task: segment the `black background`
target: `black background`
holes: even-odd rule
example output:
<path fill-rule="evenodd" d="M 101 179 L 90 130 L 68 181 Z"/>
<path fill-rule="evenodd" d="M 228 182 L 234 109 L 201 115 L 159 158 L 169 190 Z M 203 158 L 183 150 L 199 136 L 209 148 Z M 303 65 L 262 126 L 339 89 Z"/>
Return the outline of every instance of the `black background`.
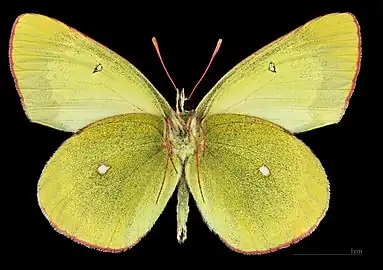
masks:
<path fill-rule="evenodd" d="M 317 17 L 333 12 L 352 12 L 359 20 L 362 36 L 362 62 L 356 88 L 345 115 L 340 123 L 297 135 L 307 144 L 322 162 L 331 184 L 331 198 L 329 212 L 314 233 L 297 244 L 266 256 L 291 256 L 295 254 L 350 254 L 352 249 L 362 250 L 365 256 L 369 251 L 364 240 L 368 223 L 364 213 L 366 208 L 364 189 L 371 178 L 367 177 L 368 165 L 366 158 L 371 140 L 366 140 L 365 130 L 371 125 L 366 121 L 371 109 L 366 105 L 374 90 L 373 75 L 377 52 L 378 33 L 382 34 L 382 5 L 377 1 L 325 1 L 283 4 L 271 0 L 260 5 L 255 1 L 245 4 L 237 1 L 217 4 L 213 8 L 207 3 L 192 6 L 187 3 L 166 6 L 147 4 L 137 7 L 128 2 L 113 5 L 106 1 L 71 4 L 67 2 L 51 4 L 39 4 L 35 2 L 21 3 L 2 11 L 2 36 L 7 40 L 0 55 L 5 56 L 12 25 L 17 16 L 26 12 L 40 13 L 57 19 L 91 37 L 129 60 L 147 77 L 174 107 L 175 101 L 175 91 L 164 73 L 151 42 L 153 35 L 158 40 L 163 58 L 177 86 L 189 92 L 199 78 L 207 64 L 218 39 L 223 38 L 223 44 L 213 64 L 188 106 L 194 108 L 212 86 L 231 68 L 252 53 L 288 32 Z M 5 143 L 7 162 L 11 161 L 9 175 L 4 175 L 3 198 L 6 202 L 3 206 L 4 223 L 7 228 L 6 232 L 8 250 L 27 255 L 57 255 L 69 258 L 73 255 L 82 255 L 104 257 L 121 257 L 150 256 L 166 254 L 181 257 L 188 255 L 229 256 L 245 256 L 232 251 L 223 244 L 215 234 L 209 231 L 192 199 L 188 223 L 188 240 L 180 246 L 176 239 L 176 196 L 172 197 L 165 210 L 149 233 L 132 249 L 119 254 L 102 253 L 75 243 L 54 231 L 42 214 L 37 203 L 37 182 L 45 163 L 59 146 L 70 134 L 29 122 L 24 114 L 15 89 L 10 71 L 2 74 L 2 110 L 6 116 L 6 129 L 1 136 L 10 136 L 10 143 Z M 9 65 L 7 59 L 3 56 L 1 63 Z"/>

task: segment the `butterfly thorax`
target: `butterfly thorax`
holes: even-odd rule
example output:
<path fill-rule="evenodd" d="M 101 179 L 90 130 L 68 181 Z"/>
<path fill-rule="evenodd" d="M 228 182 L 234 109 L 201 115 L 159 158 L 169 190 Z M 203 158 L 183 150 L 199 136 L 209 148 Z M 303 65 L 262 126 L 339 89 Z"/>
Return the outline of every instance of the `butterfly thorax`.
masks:
<path fill-rule="evenodd" d="M 168 120 L 166 124 L 165 131 L 165 144 L 168 144 L 169 149 L 172 155 L 177 156 L 181 161 L 185 161 L 189 157 L 198 151 L 202 144 L 202 127 L 198 121 L 194 111 L 183 111 L 181 114 L 173 113 Z"/>

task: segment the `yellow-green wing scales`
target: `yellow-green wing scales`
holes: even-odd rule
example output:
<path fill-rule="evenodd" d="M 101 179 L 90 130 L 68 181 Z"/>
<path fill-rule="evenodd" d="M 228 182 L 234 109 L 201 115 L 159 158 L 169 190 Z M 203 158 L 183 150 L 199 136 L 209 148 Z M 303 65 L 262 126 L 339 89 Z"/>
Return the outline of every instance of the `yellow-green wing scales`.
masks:
<path fill-rule="evenodd" d="M 164 121 L 159 117 L 147 114 L 129 114 L 110 117 L 97 122 L 82 130 L 65 141 L 49 161 L 43 171 L 38 186 L 38 197 L 40 205 L 48 220 L 62 233 L 73 239 L 90 247 L 108 251 L 121 251 L 134 245 L 149 231 L 161 213 L 172 194 L 177 184 L 177 175 L 171 162 L 178 166 L 177 159 L 170 160 L 166 172 L 166 179 L 164 179 L 168 155 L 163 143 Z"/>
<path fill-rule="evenodd" d="M 167 102 L 141 72 L 130 63 L 109 49 L 61 22 L 45 16 L 36 14 L 23 14 L 16 19 L 12 31 L 9 54 L 12 73 L 26 113 L 30 120 L 50 127 L 66 131 L 74 132 L 93 122 L 110 116 L 129 113 L 147 113 L 163 117 L 167 117 L 172 109 Z"/>
<path fill-rule="evenodd" d="M 326 175 L 319 161 L 305 144 L 285 130 L 270 122 L 250 116 L 227 114 L 219 114 L 206 117 L 202 124 L 205 131 L 205 151 L 199 151 L 198 170 L 195 157 L 190 157 L 186 169 L 186 173 L 189 187 L 205 220 L 211 229 L 219 235 L 229 246 L 237 251 L 247 253 L 266 253 L 287 246 L 292 242 L 297 241 L 313 230 L 323 217 L 328 207 L 330 192 Z M 197 186 L 200 180 L 201 189 Z"/>
<path fill-rule="evenodd" d="M 294 133 L 306 131 L 339 122 L 345 111 L 354 88 L 360 65 L 361 55 L 361 40 L 358 22 L 352 14 L 346 13 L 333 13 L 312 20 L 254 53 L 238 64 L 223 77 L 204 98 L 198 106 L 196 110 L 200 118 L 219 113 L 229 113 L 249 115 L 265 119 L 277 124 Z"/>

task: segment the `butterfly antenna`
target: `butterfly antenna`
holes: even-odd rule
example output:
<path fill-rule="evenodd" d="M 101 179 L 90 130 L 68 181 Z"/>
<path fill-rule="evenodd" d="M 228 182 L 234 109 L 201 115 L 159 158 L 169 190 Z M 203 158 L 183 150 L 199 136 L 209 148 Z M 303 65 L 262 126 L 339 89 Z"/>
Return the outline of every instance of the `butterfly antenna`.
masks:
<path fill-rule="evenodd" d="M 188 98 L 185 99 L 188 100 L 191 98 L 191 97 L 193 93 L 197 87 L 204 77 L 208 70 L 211 64 L 214 59 L 220 48 L 222 43 L 222 39 L 219 39 L 217 43 L 216 47 L 213 53 L 209 63 L 205 70 L 203 74 L 191 92 Z"/>
<path fill-rule="evenodd" d="M 160 53 L 159 47 L 157 41 L 155 37 L 153 37 L 152 40 L 153 43 L 159 58 L 164 69 L 167 75 L 177 92 L 178 94 L 178 89 L 172 79 L 170 75 L 167 70 Z"/>

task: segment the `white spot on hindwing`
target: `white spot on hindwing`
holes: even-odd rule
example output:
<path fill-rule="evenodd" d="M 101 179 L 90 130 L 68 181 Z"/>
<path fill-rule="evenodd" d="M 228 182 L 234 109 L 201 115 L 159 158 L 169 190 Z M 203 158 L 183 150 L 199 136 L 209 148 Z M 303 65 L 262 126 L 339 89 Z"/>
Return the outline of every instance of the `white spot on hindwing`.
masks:
<path fill-rule="evenodd" d="M 269 71 L 270 71 L 274 73 L 276 73 L 276 68 L 274 63 L 272 62 L 269 63 L 269 69 L 268 67 Z"/>
<path fill-rule="evenodd" d="M 270 175 L 270 171 L 268 167 L 264 165 L 262 165 L 259 169 L 259 170 L 262 174 L 264 176 L 268 176 Z"/>
<path fill-rule="evenodd" d="M 103 175 L 108 171 L 110 167 L 105 165 L 101 165 L 98 169 L 98 173 L 102 175 Z"/>

